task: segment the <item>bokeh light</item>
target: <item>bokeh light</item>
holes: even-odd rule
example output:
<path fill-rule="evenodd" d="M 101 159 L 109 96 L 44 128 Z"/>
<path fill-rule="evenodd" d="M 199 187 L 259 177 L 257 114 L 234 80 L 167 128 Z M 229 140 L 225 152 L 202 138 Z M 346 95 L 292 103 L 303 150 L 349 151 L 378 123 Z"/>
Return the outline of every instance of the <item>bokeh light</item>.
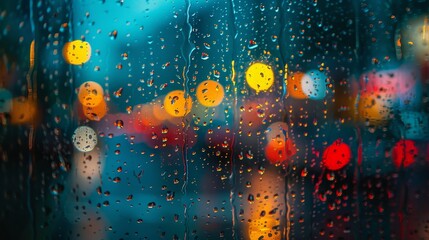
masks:
<path fill-rule="evenodd" d="M 328 169 L 334 171 L 339 170 L 343 168 L 347 165 L 348 165 L 351 159 L 352 153 L 350 147 L 340 139 L 337 139 L 337 140 L 325 149 L 323 153 L 323 165 Z"/>
<path fill-rule="evenodd" d="M 108 111 L 107 105 L 105 101 L 104 102 L 104 98 L 98 105 L 93 107 L 89 106 L 82 106 L 83 108 L 83 112 L 87 119 L 95 121 L 100 121 L 106 114 Z"/>
<path fill-rule="evenodd" d="M 198 86 L 196 90 L 196 96 L 199 102 L 204 106 L 209 107 L 213 107 L 217 106 L 223 101 L 224 95 L 224 89 L 222 85 L 218 82 L 211 80 L 208 80 L 201 82 Z"/>
<path fill-rule="evenodd" d="M 277 122 L 270 124 L 267 128 L 265 132 L 266 134 L 266 139 L 269 141 L 273 139 L 284 139 L 288 137 L 288 125 L 284 122 Z"/>
<path fill-rule="evenodd" d="M 94 107 L 101 103 L 103 100 L 104 93 L 103 92 L 103 88 L 97 83 L 92 81 L 88 81 L 84 83 L 79 87 L 78 99 L 83 106 L 90 107 Z"/>
<path fill-rule="evenodd" d="M 418 153 L 418 150 L 416 146 L 414 141 L 410 140 L 403 140 L 403 139 L 398 141 L 395 145 L 392 150 L 392 157 L 394 165 L 398 168 L 402 167 L 406 168 L 413 164 Z"/>
<path fill-rule="evenodd" d="M 381 93 L 375 94 L 377 93 L 370 93 L 366 92 L 360 95 L 358 106 L 359 119 L 363 122 L 368 125 L 383 125 L 387 123 L 391 116 L 390 115 L 394 108 L 394 100 L 391 94 Z"/>
<path fill-rule="evenodd" d="M 267 90 L 273 85 L 274 81 L 274 73 L 272 69 L 269 65 L 262 63 L 257 62 L 250 65 L 245 74 L 247 83 L 252 89 L 256 90 L 256 92 L 265 91 Z"/>
<path fill-rule="evenodd" d="M 73 134 L 72 139 L 74 145 L 76 149 L 82 152 L 88 152 L 93 150 L 97 144 L 98 142 L 98 138 L 96 133 L 92 128 L 85 126 L 81 126 L 77 128 L 76 128 Z"/>
<path fill-rule="evenodd" d="M 239 112 L 240 126 L 243 131 L 247 131 L 257 129 L 261 126 L 267 123 L 267 119 L 270 114 L 273 110 L 269 106 L 268 102 L 266 98 L 255 98 L 249 99 L 244 101 L 242 105 L 240 105 Z"/>
<path fill-rule="evenodd" d="M 327 89 L 326 87 L 327 83 L 327 77 L 324 72 L 322 72 L 318 70 L 312 70 L 307 72 L 306 72 L 302 78 L 301 79 L 301 85 L 303 93 L 310 99 L 317 100 L 321 100 L 325 98 Z"/>
<path fill-rule="evenodd" d="M 91 48 L 90 43 L 79 40 L 73 40 L 75 41 L 65 43 L 65 44 L 62 51 L 64 59 L 68 64 L 77 65 L 81 65 L 87 62 L 91 57 Z"/>
<path fill-rule="evenodd" d="M 289 75 L 287 79 L 287 92 L 290 97 L 297 99 L 304 99 L 308 97 L 303 91 L 302 85 L 302 81 L 305 75 L 304 73 L 297 71 L 299 72 L 295 72 Z"/>
<path fill-rule="evenodd" d="M 277 164 L 282 163 L 288 160 L 294 155 L 296 154 L 296 149 L 291 139 L 276 139 L 278 138 L 270 140 L 269 139 L 268 143 L 265 148 L 265 156 L 269 162 L 273 164 Z"/>
<path fill-rule="evenodd" d="M 190 96 L 188 96 L 185 100 L 184 91 L 179 90 L 175 90 L 170 92 L 165 96 L 164 103 L 164 109 L 165 109 L 167 113 L 174 117 L 182 117 L 186 115 L 191 111 L 192 107 L 192 100 Z"/>
<path fill-rule="evenodd" d="M 416 59 L 422 61 L 428 58 L 429 54 L 429 47 L 428 43 L 429 39 L 429 22 L 428 15 L 421 16 L 415 17 L 402 24 L 402 33 L 401 37 L 399 41 L 403 56 L 406 59 Z"/>
<path fill-rule="evenodd" d="M 28 99 L 29 98 L 23 97 L 16 97 L 18 98 L 13 98 L 12 103 L 12 108 L 10 112 L 10 120 L 12 124 L 27 124 L 31 122 L 36 116 L 37 111 L 35 102 Z"/>
<path fill-rule="evenodd" d="M 383 70 L 366 73 L 361 75 L 360 79 L 360 83 L 363 89 L 363 92 L 373 93 L 377 94 L 379 93 L 390 97 L 398 110 L 411 110 L 418 109 L 420 105 L 420 100 L 422 95 L 421 80 L 415 68 L 409 65 L 403 65 L 403 66 L 387 70 Z"/>
<path fill-rule="evenodd" d="M 163 100 L 164 102 L 165 96 L 160 96 L 156 98 L 151 103 L 152 107 L 153 115 L 158 121 L 162 122 L 172 118 L 172 116 L 165 111 Z"/>

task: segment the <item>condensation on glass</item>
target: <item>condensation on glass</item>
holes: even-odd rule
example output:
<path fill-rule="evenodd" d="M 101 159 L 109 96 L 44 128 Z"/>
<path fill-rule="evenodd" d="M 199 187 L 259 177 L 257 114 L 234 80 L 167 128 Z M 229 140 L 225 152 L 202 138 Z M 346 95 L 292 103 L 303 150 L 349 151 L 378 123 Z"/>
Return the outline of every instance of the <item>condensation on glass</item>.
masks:
<path fill-rule="evenodd" d="M 414 239 L 429 239 L 429 25 L 429 1 L 368 1 L 360 0 L 326 1 L 168 0 L 152 1 L 122 0 L 19 0 L 0 2 L 0 156 L 1 162 L 0 215 L 1 237 L 7 239 Z"/>

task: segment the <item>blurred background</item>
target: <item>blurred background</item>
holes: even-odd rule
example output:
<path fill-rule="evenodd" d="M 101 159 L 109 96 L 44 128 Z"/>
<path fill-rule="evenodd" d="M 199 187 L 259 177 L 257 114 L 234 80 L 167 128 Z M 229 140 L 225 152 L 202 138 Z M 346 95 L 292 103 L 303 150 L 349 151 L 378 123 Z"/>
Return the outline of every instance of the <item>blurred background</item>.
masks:
<path fill-rule="evenodd" d="M 266 0 L 166 0 L 152 1 L 122 0 L 17 0 L 0 2 L 0 226 L 2 239 L 417 239 L 429 239 L 429 16 L 429 1 L 390 0 L 384 1 L 358 0 L 328 1 Z"/>

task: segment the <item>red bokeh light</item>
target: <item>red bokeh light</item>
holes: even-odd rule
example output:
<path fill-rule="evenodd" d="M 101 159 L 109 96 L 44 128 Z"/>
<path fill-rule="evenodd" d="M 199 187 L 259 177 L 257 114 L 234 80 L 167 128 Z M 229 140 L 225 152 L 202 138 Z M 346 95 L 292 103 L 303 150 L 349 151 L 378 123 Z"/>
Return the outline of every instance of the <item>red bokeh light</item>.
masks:
<path fill-rule="evenodd" d="M 279 139 L 271 139 L 266 146 L 265 151 L 265 155 L 268 161 L 269 161 L 273 164 L 282 163 L 289 159 L 294 155 L 295 155 L 297 151 L 291 139 L 285 139 L 287 140 Z"/>
<path fill-rule="evenodd" d="M 409 165 L 413 164 L 418 153 L 418 150 L 413 140 L 399 140 L 395 145 L 392 150 L 392 157 L 394 165 L 398 168 L 402 166 L 405 168 L 411 166 Z"/>
<path fill-rule="evenodd" d="M 351 150 L 349 146 L 347 144 L 343 143 L 341 139 L 337 139 L 335 142 L 326 148 L 323 154 L 323 163 L 326 168 L 333 171 L 341 169 L 347 165 L 350 161 L 351 157 Z"/>

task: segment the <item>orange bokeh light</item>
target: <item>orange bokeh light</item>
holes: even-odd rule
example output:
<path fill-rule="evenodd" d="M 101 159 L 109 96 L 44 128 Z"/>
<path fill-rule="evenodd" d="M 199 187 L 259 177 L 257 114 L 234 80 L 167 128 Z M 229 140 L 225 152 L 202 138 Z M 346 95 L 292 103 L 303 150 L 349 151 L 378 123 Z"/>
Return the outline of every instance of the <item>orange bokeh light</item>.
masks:
<path fill-rule="evenodd" d="M 288 76 L 287 83 L 287 92 L 290 97 L 297 99 L 304 99 L 308 98 L 306 94 L 303 92 L 302 85 L 302 80 L 305 75 L 304 73 L 300 72 L 295 72 Z"/>
<path fill-rule="evenodd" d="M 213 107 L 217 106 L 223 101 L 224 95 L 224 90 L 223 86 L 219 83 L 215 81 L 211 80 L 207 80 L 202 82 L 198 85 L 196 92 L 196 96 L 199 102 L 204 106 L 209 107 Z"/>
<path fill-rule="evenodd" d="M 103 101 L 103 88 L 97 83 L 92 81 L 88 81 L 84 83 L 79 87 L 78 99 L 83 106 L 91 107 L 95 107 Z"/>
<path fill-rule="evenodd" d="M 96 107 L 83 106 L 83 112 L 86 117 L 90 120 L 96 121 L 100 121 L 106 114 L 108 110 L 106 102 L 103 99 Z"/>

